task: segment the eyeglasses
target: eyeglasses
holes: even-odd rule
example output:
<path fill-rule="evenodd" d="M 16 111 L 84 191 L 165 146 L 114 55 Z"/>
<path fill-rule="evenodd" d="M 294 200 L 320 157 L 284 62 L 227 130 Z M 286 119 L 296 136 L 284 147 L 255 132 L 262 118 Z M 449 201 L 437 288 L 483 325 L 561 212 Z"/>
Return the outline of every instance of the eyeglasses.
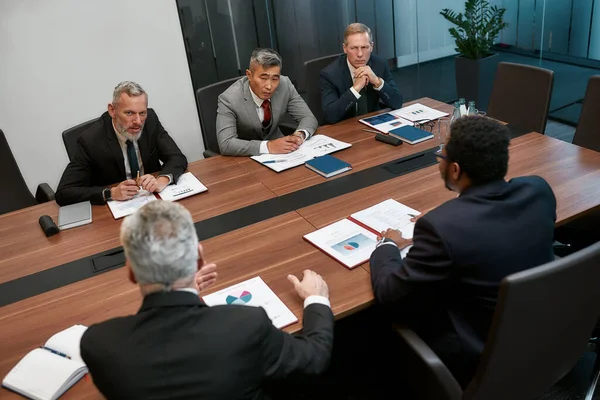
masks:
<path fill-rule="evenodd" d="M 417 120 L 419 121 L 414 121 L 414 127 L 415 127 L 419 129 L 424 130 L 428 132 L 433 132 L 433 129 L 435 125 L 435 121 L 429 120 Z"/>
<path fill-rule="evenodd" d="M 441 148 L 440 150 L 437 150 L 434 154 L 435 157 L 441 159 L 448 161 L 449 159 L 449 158 L 441 153 L 442 152 Z"/>

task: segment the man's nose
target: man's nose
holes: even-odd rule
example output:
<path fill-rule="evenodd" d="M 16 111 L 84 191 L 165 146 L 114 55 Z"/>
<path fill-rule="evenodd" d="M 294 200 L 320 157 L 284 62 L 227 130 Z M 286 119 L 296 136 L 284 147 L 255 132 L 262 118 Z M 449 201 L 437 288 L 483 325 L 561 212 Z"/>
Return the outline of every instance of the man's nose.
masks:
<path fill-rule="evenodd" d="M 141 124 L 141 116 L 139 114 L 135 114 L 134 119 L 134 121 L 133 122 L 137 124 Z"/>

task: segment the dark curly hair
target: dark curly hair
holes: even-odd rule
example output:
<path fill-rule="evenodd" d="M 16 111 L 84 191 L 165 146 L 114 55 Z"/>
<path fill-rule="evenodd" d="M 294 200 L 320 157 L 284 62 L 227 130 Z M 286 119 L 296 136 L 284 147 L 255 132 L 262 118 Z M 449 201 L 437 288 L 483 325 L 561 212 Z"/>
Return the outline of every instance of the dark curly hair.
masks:
<path fill-rule="evenodd" d="M 479 116 L 466 116 L 458 119 L 452 124 L 450 137 L 446 145 L 446 153 L 449 160 L 458 163 L 463 171 L 467 174 L 474 185 L 478 185 L 504 178 L 507 172 L 509 155 L 508 148 L 510 140 L 508 128 L 493 119 Z"/>

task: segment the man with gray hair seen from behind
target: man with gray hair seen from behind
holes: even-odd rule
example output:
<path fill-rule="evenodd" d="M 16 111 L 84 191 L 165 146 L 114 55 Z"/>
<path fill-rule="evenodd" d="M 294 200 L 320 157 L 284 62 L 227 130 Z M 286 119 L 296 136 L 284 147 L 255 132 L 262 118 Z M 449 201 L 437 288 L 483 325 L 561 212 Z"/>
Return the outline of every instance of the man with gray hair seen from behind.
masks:
<path fill-rule="evenodd" d="M 294 151 L 315 132 L 318 122 L 287 76 L 281 75 L 282 63 L 280 55 L 274 50 L 266 48 L 257 48 L 252 52 L 249 66 L 244 77 L 240 78 L 218 97 L 216 129 L 220 153 L 224 155 L 247 156 L 272 153 L 283 154 Z M 294 132 L 285 137 L 280 128 L 281 121 L 286 112 L 298 123 Z"/>
<path fill-rule="evenodd" d="M 135 82 L 125 81 L 118 84 L 114 89 L 112 102 L 108 104 L 108 110 L 96 121 L 80 135 L 77 141 L 77 151 L 63 173 L 56 194 L 56 202 L 61 206 L 90 200 L 92 204 L 103 204 L 110 200 L 130 200 L 141 188 L 151 192 L 160 192 L 168 185 L 175 182 L 187 167 L 187 159 L 161 124 L 154 110 L 148 107 L 148 94 Z M 157 177 L 151 174 L 159 172 Z"/>
<path fill-rule="evenodd" d="M 383 107 L 398 109 L 402 107 L 403 98 L 393 79 L 386 60 L 372 53 L 374 44 L 371 30 L 366 25 L 359 23 L 351 23 L 344 32 L 343 52 L 345 53 L 320 72 L 320 84 L 323 114 L 326 122 L 331 124 L 350 118 L 379 110 Z"/>
<path fill-rule="evenodd" d="M 329 304 L 327 283 L 313 271 L 305 270 L 302 282 L 293 275 L 287 277 L 304 300 L 303 335 L 293 336 L 274 327 L 264 308 L 234 305 L 206 307 L 198 293 L 216 281 L 216 265 L 206 262 L 190 213 L 180 204 L 155 200 L 125 219 L 121 227 L 121 238 L 130 280 L 138 284 L 144 300 L 137 314 L 113 319 L 90 326 L 81 339 L 81 356 L 88 367 L 96 387 L 109 399 L 263 399 L 266 395 L 263 386 L 269 381 L 296 373 L 314 375 L 324 372 L 329 363 L 333 344 L 333 315 Z"/>

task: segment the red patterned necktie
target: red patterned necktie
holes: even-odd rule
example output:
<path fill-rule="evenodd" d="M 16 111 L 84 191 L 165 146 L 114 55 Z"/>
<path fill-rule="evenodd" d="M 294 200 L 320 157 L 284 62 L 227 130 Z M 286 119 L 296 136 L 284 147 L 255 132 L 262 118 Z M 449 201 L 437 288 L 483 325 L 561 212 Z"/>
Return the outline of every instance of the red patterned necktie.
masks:
<path fill-rule="evenodd" d="M 271 120 L 271 116 L 270 101 L 266 100 L 264 100 L 261 106 L 263 108 L 264 112 L 264 116 L 262 124 L 264 128 L 265 127 L 268 126 Z"/>

